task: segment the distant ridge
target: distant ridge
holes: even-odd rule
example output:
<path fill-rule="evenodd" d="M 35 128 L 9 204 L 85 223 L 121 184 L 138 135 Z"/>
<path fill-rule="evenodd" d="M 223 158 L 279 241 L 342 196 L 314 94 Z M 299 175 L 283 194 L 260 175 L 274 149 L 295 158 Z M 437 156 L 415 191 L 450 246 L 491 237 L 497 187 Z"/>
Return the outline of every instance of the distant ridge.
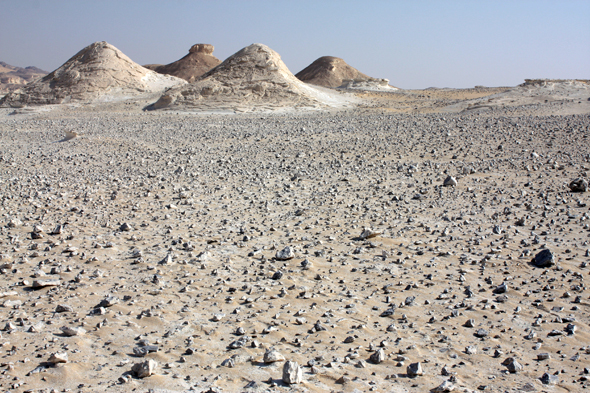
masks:
<path fill-rule="evenodd" d="M 16 90 L 31 82 L 48 74 L 49 73 L 34 66 L 23 67 L 25 68 L 10 65 L 0 61 L 0 94 L 8 93 L 8 92 Z"/>
<path fill-rule="evenodd" d="M 590 84 L 590 79 L 525 79 L 525 82 L 519 85 L 523 87 L 526 86 L 545 86 L 549 84 L 556 83 L 569 83 L 578 82 L 588 84 Z"/>

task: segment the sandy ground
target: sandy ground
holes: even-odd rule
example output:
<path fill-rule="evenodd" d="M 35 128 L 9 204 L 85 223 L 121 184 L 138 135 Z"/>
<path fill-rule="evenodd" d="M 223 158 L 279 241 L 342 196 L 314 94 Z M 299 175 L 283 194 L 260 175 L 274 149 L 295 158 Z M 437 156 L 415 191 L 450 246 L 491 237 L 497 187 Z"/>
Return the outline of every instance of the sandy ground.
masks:
<path fill-rule="evenodd" d="M 500 111 L 504 113 L 509 113 L 517 111 L 518 114 L 581 114 L 590 112 L 590 85 L 585 84 L 584 89 L 566 89 L 562 92 L 557 89 L 541 89 L 514 87 L 497 87 L 493 88 L 483 87 L 468 89 L 435 88 L 420 90 L 401 90 L 393 92 L 368 92 L 359 93 L 358 96 L 366 100 L 365 108 L 380 109 L 388 112 L 401 113 L 456 113 Z"/>
<path fill-rule="evenodd" d="M 576 178 L 588 179 L 590 167 L 590 112 L 587 101 L 568 99 L 473 109 L 475 100 L 506 92 L 509 88 L 457 90 L 445 89 L 363 94 L 368 103 L 361 108 L 336 111 L 221 115 L 142 112 L 143 104 L 10 109 L 0 109 L 0 317 L 0 390 L 12 392 L 145 392 L 149 391 L 284 392 L 420 392 L 452 390 L 462 392 L 580 392 L 590 387 L 590 295 L 587 286 L 590 259 L 589 192 L 572 192 L 568 186 Z M 299 363 L 303 381 L 289 384 L 282 378 L 285 360 Z M 554 265 L 541 269 L 530 262 L 544 248 L 554 253 Z M 131 368 L 150 359 L 158 363 L 152 375 L 143 377 Z M 423 375 L 411 376 L 411 365 L 419 363 Z M 456 179 L 457 186 L 442 186 L 448 175 Z M 292 252 L 285 260 L 280 254 L 288 246 Z M 80 135 L 65 141 L 68 131 Z M 272 363 L 270 348 L 278 351 Z"/>

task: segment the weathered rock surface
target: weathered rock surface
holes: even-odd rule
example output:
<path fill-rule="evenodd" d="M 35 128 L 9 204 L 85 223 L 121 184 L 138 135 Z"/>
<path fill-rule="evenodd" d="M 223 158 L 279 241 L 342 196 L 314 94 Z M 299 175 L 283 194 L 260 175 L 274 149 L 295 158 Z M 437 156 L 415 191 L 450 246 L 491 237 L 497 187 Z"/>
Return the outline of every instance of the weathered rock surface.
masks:
<path fill-rule="evenodd" d="M 274 349 L 270 349 L 265 352 L 263 359 L 264 363 L 272 363 L 276 362 L 283 361 L 285 360 L 284 356 L 278 351 Z"/>
<path fill-rule="evenodd" d="M 58 352 L 54 353 L 49 357 L 48 362 L 55 364 L 60 363 L 67 363 L 68 361 L 68 356 L 67 352 Z"/>
<path fill-rule="evenodd" d="M 454 177 L 450 176 L 446 177 L 443 183 L 443 186 L 451 186 L 456 187 L 457 185 L 457 181 Z"/>
<path fill-rule="evenodd" d="M 298 80 L 288 69 L 277 52 L 262 44 L 253 44 L 239 51 L 188 85 L 167 91 L 151 108 L 156 109 L 215 110 L 213 111 L 228 110 L 241 112 L 254 110 L 259 111 L 278 110 L 288 108 L 326 108 L 332 106 L 338 106 L 347 105 L 347 101 L 336 93 L 321 91 Z"/>
<path fill-rule="evenodd" d="M 585 179 L 581 178 L 577 178 L 570 182 L 569 187 L 572 192 L 586 192 L 588 189 L 588 181 Z"/>
<path fill-rule="evenodd" d="M 424 373 L 420 362 L 416 362 L 418 363 L 411 363 L 411 364 L 407 366 L 407 375 L 410 377 L 415 377 L 423 375 Z"/>
<path fill-rule="evenodd" d="M 130 59 L 119 50 L 105 41 L 94 43 L 83 49 L 71 58 L 63 65 L 46 76 L 31 83 L 22 88 L 7 95 L 0 100 L 0 106 L 17 107 L 36 105 L 57 104 L 85 101 L 110 101 L 125 100 L 135 96 L 161 92 L 168 88 L 186 83 L 182 80 L 174 77 L 160 75 L 137 64 Z"/>
<path fill-rule="evenodd" d="M 385 92 L 399 90 L 398 88 L 389 85 L 390 80 L 386 79 L 371 78 L 367 80 L 344 79 L 341 85 L 337 88 L 342 89 L 368 91 L 380 91 Z"/>
<path fill-rule="evenodd" d="M 287 384 L 300 384 L 303 380 L 303 373 L 301 368 L 297 362 L 291 361 L 285 361 L 283 368 L 282 380 Z"/>
<path fill-rule="evenodd" d="M 51 286 L 57 286 L 61 285 L 61 281 L 58 279 L 38 279 L 33 281 L 32 287 L 35 288 L 41 288 Z"/>
<path fill-rule="evenodd" d="M 294 258 L 295 254 L 292 248 L 288 246 L 286 246 L 286 247 L 276 253 L 276 256 L 275 256 L 277 260 L 288 260 Z"/>
<path fill-rule="evenodd" d="M 554 257 L 553 253 L 549 249 L 545 249 L 536 254 L 532 261 L 535 266 L 537 267 L 544 268 L 553 266 L 555 264 Z"/>
<path fill-rule="evenodd" d="M 221 60 L 212 55 L 214 50 L 213 45 L 207 44 L 195 44 L 189 49 L 189 53 L 182 58 L 172 63 L 165 65 L 147 65 L 143 67 L 153 70 L 158 73 L 174 76 L 185 80 L 191 83 L 207 72 L 221 63 Z"/>
<path fill-rule="evenodd" d="M 158 364 L 154 359 L 150 359 L 144 362 L 134 364 L 131 371 L 134 373 L 137 378 L 145 378 L 153 375 Z"/>
<path fill-rule="evenodd" d="M 64 326 L 60 328 L 63 334 L 67 336 L 78 336 L 83 335 L 87 332 L 86 331 L 85 329 L 81 327 L 76 327 Z"/>
<path fill-rule="evenodd" d="M 388 88 L 389 81 L 385 79 L 378 79 L 367 76 L 349 65 L 341 58 L 330 56 L 325 56 L 317 59 L 307 67 L 299 72 L 295 76 L 301 81 L 312 84 L 327 87 L 336 88 L 336 87 L 357 89 L 370 90 L 377 88 Z"/>

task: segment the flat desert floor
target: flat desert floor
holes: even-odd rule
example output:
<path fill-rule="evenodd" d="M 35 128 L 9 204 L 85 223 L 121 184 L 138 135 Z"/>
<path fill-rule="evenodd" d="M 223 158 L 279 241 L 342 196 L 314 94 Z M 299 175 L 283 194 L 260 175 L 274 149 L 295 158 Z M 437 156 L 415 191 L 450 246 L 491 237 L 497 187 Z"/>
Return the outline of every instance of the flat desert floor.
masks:
<path fill-rule="evenodd" d="M 8 392 L 292 392 L 582 392 L 590 387 L 590 292 L 585 283 L 590 277 L 590 192 L 573 192 L 569 185 L 574 179 L 588 180 L 590 172 L 590 103 L 587 99 L 547 100 L 522 105 L 501 99 L 504 88 L 490 89 L 401 91 L 397 93 L 364 93 L 365 105 L 357 109 L 269 114 L 202 115 L 140 110 L 140 105 L 108 110 L 66 107 L 50 110 L 0 109 L 0 390 Z M 544 267 L 535 266 L 543 252 L 552 256 Z M 293 367 L 290 377 L 282 378 L 286 362 Z"/>

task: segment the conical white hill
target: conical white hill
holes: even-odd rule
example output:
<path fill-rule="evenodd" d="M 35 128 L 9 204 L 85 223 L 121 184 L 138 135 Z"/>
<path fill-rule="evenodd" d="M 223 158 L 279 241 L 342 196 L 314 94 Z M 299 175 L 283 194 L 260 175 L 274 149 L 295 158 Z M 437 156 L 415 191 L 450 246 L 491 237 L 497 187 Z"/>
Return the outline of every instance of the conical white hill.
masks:
<path fill-rule="evenodd" d="M 253 110 L 274 110 L 288 108 L 319 108 L 329 106 L 340 106 L 344 100 L 337 94 L 317 89 L 298 80 L 288 69 L 277 52 L 262 44 L 253 44 L 242 49 L 208 72 L 203 75 L 193 83 L 169 90 L 153 105 L 154 109 L 168 108 L 173 109 L 226 110 L 248 111 Z"/>
<path fill-rule="evenodd" d="M 0 101 L 0 105 L 14 107 L 28 105 L 58 104 L 72 102 L 97 101 L 117 101 L 145 94 L 162 92 L 168 88 L 187 83 L 183 80 L 172 76 L 162 75 L 147 69 L 134 62 L 115 47 L 103 41 L 91 44 L 79 52 L 60 67 L 45 77 L 18 90 L 6 96 Z"/>

